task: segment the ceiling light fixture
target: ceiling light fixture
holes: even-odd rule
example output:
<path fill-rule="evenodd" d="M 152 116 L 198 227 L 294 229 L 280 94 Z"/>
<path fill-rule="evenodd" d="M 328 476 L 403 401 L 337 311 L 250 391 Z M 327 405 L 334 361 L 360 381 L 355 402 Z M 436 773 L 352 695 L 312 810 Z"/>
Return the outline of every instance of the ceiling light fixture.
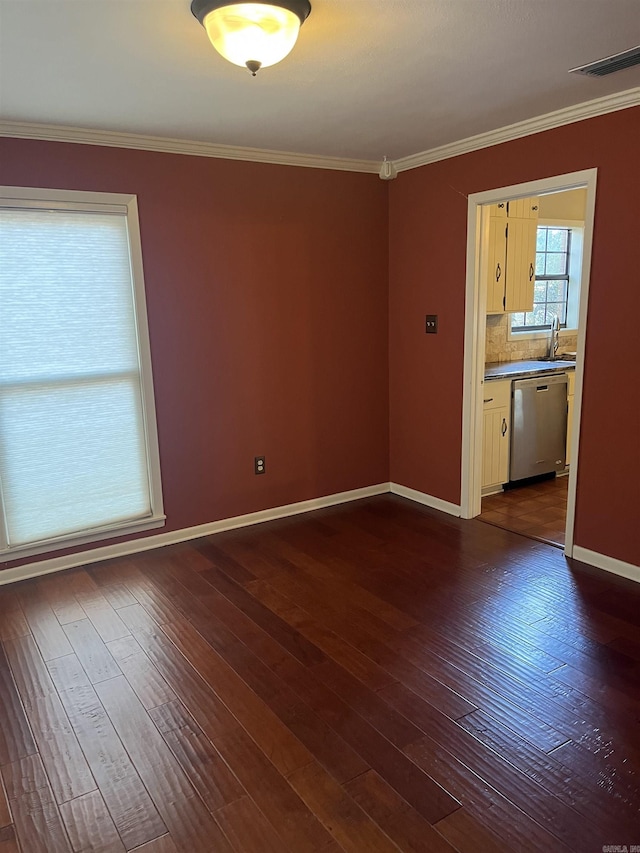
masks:
<path fill-rule="evenodd" d="M 300 27 L 312 11 L 309 0 L 277 0 L 270 2 L 259 0 L 252 2 L 231 2 L 227 0 L 192 0 L 191 11 L 204 27 L 212 44 L 219 53 L 233 64 L 248 68 L 254 78 L 260 68 L 273 65 L 285 58 L 295 45 Z"/>

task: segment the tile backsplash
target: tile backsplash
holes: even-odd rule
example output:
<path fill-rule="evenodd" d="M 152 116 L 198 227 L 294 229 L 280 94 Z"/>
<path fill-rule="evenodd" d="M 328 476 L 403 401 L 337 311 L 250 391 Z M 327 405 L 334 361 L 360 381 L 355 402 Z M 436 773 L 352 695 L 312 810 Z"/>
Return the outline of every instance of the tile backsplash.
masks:
<path fill-rule="evenodd" d="M 528 338 L 520 340 L 508 341 L 508 331 L 511 318 L 510 314 L 499 314 L 495 315 L 487 315 L 486 334 L 486 363 L 515 361 L 539 358 L 547 354 L 548 344 L 548 336 L 544 338 Z M 577 346 L 577 333 L 568 335 L 560 334 L 558 354 L 568 351 L 575 351 Z"/>

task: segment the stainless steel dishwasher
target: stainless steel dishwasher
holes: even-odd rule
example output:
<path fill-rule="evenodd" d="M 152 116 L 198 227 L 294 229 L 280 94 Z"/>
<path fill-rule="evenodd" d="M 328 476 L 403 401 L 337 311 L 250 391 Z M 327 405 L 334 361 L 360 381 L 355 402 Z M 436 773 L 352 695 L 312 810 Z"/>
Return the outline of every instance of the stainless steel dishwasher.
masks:
<path fill-rule="evenodd" d="M 510 471 L 510 481 L 518 480 L 546 473 L 563 471 L 565 467 L 567 420 L 567 374 L 554 374 L 513 381 L 512 393 L 512 417 Z"/>

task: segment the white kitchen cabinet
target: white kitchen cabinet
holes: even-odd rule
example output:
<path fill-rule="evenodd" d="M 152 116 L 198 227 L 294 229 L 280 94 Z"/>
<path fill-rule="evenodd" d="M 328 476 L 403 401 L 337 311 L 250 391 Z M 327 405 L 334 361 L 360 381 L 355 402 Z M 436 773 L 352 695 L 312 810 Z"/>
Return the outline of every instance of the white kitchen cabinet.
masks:
<path fill-rule="evenodd" d="M 487 261 L 485 266 L 487 277 L 487 313 L 503 313 L 504 306 L 506 258 L 507 254 L 506 231 L 507 203 L 499 203 L 490 206 L 489 228 L 487 246 Z"/>
<path fill-rule="evenodd" d="M 500 490 L 501 486 L 509 480 L 509 457 L 511 402 L 511 380 L 496 380 L 484 383 L 483 414 L 483 448 L 482 471 L 482 493 L 487 494 Z"/>
<path fill-rule="evenodd" d="M 572 430 L 574 407 L 575 371 L 571 371 L 567 373 L 567 430 L 566 453 L 566 465 L 569 466 L 570 460 L 570 450 Z"/>
<path fill-rule="evenodd" d="M 533 310 L 538 212 L 538 196 L 490 205 L 485 273 L 487 280 L 487 314 L 529 311 Z"/>

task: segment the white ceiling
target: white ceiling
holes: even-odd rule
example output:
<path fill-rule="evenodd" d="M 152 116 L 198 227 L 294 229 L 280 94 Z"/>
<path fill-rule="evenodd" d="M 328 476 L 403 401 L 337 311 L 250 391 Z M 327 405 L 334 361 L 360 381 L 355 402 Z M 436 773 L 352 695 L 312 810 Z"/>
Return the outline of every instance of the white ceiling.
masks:
<path fill-rule="evenodd" d="M 226 145 L 366 160 L 396 159 L 640 85 L 640 66 L 598 80 L 567 73 L 570 68 L 640 45 L 640 5 L 638 0 L 311 0 L 313 8 L 291 55 L 278 65 L 261 71 L 256 78 L 217 55 L 189 8 L 189 0 L 0 0 L 0 120 L 51 124 L 183 139 Z"/>

